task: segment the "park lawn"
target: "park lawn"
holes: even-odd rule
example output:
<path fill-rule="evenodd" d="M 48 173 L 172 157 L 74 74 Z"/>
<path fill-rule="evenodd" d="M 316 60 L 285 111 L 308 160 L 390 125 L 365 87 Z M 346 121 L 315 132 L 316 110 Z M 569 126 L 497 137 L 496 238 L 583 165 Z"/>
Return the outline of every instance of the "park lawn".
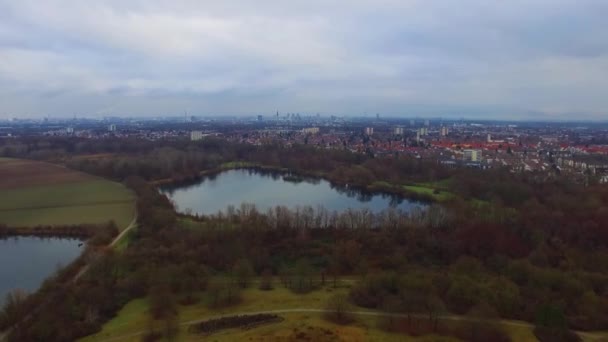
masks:
<path fill-rule="evenodd" d="M 260 341 L 271 340 L 291 340 L 295 330 L 303 332 L 314 341 L 323 328 L 341 336 L 341 340 L 358 341 L 458 341 L 457 339 L 433 335 L 414 337 L 386 332 L 377 328 L 378 316 L 355 315 L 355 322 L 348 326 L 336 325 L 323 319 L 323 314 L 315 312 L 278 313 L 285 319 L 283 322 L 264 325 L 248 330 L 232 329 L 213 334 L 207 339 L 218 342 L 244 340 Z M 209 309 L 204 303 L 204 299 L 198 303 L 190 306 L 179 306 L 180 333 L 176 341 L 201 341 L 201 335 L 192 334 L 187 331 L 189 322 L 213 318 L 226 315 L 244 314 L 265 311 L 287 309 L 324 309 L 329 298 L 335 294 L 348 292 L 349 284 L 342 281 L 336 289 L 329 285 L 307 294 L 296 294 L 283 287 L 275 281 L 275 289 L 270 291 L 258 290 L 255 283 L 249 288 L 242 292 L 242 302 L 237 305 L 220 309 Z M 100 332 L 82 339 L 79 341 L 88 342 L 111 340 L 116 341 L 140 341 L 142 332 L 149 326 L 148 301 L 144 298 L 131 301 L 120 310 L 116 317 L 105 324 Z M 537 340 L 532 331 L 532 326 L 523 326 L 517 324 L 506 324 L 505 328 L 514 341 L 533 342 Z M 353 307 L 353 310 L 372 311 L 367 309 Z M 585 337 L 584 341 L 596 341 Z"/>
<path fill-rule="evenodd" d="M 404 185 L 404 188 L 407 190 L 415 193 L 427 195 L 438 201 L 446 201 L 451 199 L 456 196 L 451 192 L 433 187 L 425 185 L 418 184 L 416 185 Z M 440 191 L 437 195 L 435 192 L 436 188 Z"/>
<path fill-rule="evenodd" d="M 410 192 L 429 196 L 438 202 L 445 201 L 449 200 L 455 197 L 455 194 L 449 191 L 445 190 L 440 186 L 429 183 L 417 183 L 414 185 L 401 185 L 404 189 Z M 388 182 L 384 181 L 376 181 L 371 185 L 380 188 L 388 188 L 399 189 L 399 185 L 392 184 Z M 437 188 L 441 192 L 437 194 L 434 192 Z"/>
<path fill-rule="evenodd" d="M 505 329 L 511 337 L 511 341 L 524 342 L 537 342 L 538 340 L 534 334 L 532 327 L 519 326 L 509 325 L 504 325 Z"/>
<path fill-rule="evenodd" d="M 414 337 L 396 333 L 386 332 L 377 328 L 377 317 L 355 317 L 356 321 L 348 325 L 340 325 L 327 321 L 318 313 L 286 313 L 280 315 L 285 321 L 260 326 L 250 329 L 231 329 L 210 335 L 206 340 L 217 342 L 246 341 L 365 341 L 436 342 L 455 342 L 460 340 L 452 338 L 433 335 Z M 189 333 L 183 328 L 179 336 L 179 341 L 201 341 L 201 335 Z"/>
<path fill-rule="evenodd" d="M 254 288 L 255 284 L 242 292 L 242 301 L 239 305 L 218 309 L 211 309 L 206 306 L 203 299 L 195 305 L 185 306 L 179 306 L 179 321 L 183 322 L 237 313 L 241 313 L 291 308 L 305 308 L 322 309 L 330 296 L 335 293 L 347 291 L 343 288 L 335 289 L 328 287 L 305 294 L 296 294 L 278 284 L 273 291 L 262 291 Z M 148 321 L 148 304 L 146 299 L 137 299 L 130 302 L 121 309 L 117 316 L 104 325 L 101 332 L 81 340 L 82 341 L 102 341 L 106 339 L 135 333 L 146 329 Z"/>
<path fill-rule="evenodd" d="M 281 317 L 286 318 L 283 322 L 259 326 L 251 330 L 231 329 L 213 334 L 208 340 L 215 341 L 226 341 L 251 340 L 255 341 L 276 340 L 283 340 L 294 335 L 294 329 L 305 333 L 314 340 L 322 333 L 321 329 L 330 330 L 344 340 L 355 341 L 372 341 L 376 340 L 391 341 L 458 341 L 454 339 L 432 336 L 415 338 L 397 334 L 388 333 L 375 328 L 378 318 L 370 316 L 356 316 L 356 323 L 348 326 L 341 326 L 325 321 L 322 317 L 322 313 L 310 312 L 312 313 L 280 313 Z M 346 293 L 347 287 L 341 287 L 334 289 L 330 286 L 305 294 L 296 294 L 281 286 L 277 286 L 273 291 L 261 291 L 254 287 L 244 290 L 242 294 L 243 301 L 238 305 L 221 309 L 210 309 L 205 306 L 202 301 L 192 306 L 179 306 L 179 321 L 182 323 L 177 341 L 200 341 L 202 336 L 186 332 L 188 327 L 185 322 L 226 315 L 291 308 L 323 309 L 331 296 L 337 293 Z M 115 341 L 140 341 L 142 337 L 138 333 L 146 330 L 149 324 L 148 303 L 146 299 L 137 299 L 130 302 L 121 309 L 117 316 L 105 324 L 100 332 L 79 341 L 85 342 L 111 340 Z"/>
<path fill-rule="evenodd" d="M 433 188 L 447 189 L 451 186 L 453 182 L 453 178 L 447 178 L 436 181 L 428 182 L 421 182 L 416 184 L 422 186 L 426 187 Z"/>
<path fill-rule="evenodd" d="M 135 198 L 131 191 L 121 184 L 52 164 L 35 161 L 4 158 L 0 160 L 0 219 L 0 224 L 23 227 L 41 225 L 73 225 L 86 223 L 93 224 L 106 223 L 113 220 L 121 230 L 129 225 L 135 214 Z"/>

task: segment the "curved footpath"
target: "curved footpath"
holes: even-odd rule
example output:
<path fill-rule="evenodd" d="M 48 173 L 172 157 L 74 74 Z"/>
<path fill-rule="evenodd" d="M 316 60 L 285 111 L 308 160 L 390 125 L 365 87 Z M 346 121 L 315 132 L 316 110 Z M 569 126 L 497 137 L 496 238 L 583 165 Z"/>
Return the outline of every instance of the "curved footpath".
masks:
<path fill-rule="evenodd" d="M 208 320 L 238 315 L 273 314 L 298 313 L 328 313 L 332 310 L 319 309 L 295 308 L 293 309 L 282 309 L 262 311 L 232 313 L 229 315 L 221 315 L 209 317 L 201 319 L 180 322 L 180 326 L 187 326 L 197 324 Z M 408 314 L 400 314 L 398 313 L 392 314 L 380 312 L 368 311 L 348 311 L 345 313 L 364 316 L 386 316 L 403 318 L 407 318 Z M 502 325 L 530 328 L 533 329 L 534 325 L 523 321 L 505 320 L 499 320 Z M 585 341 L 600 341 L 605 337 L 589 332 L 575 332 Z M 128 338 L 143 335 L 146 331 L 140 331 L 123 335 L 102 340 L 103 342 L 117 341 Z M 464 321 L 476 321 L 475 319 L 464 316 L 451 315 L 439 316 L 439 320 Z M 428 316 L 419 314 L 408 315 L 410 316 L 419 318 Z"/>

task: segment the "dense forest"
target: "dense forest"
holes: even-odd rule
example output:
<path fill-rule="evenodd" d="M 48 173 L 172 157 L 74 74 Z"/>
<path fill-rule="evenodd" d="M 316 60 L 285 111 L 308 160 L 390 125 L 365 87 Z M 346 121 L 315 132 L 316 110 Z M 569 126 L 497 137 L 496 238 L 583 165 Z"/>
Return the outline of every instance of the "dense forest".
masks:
<path fill-rule="evenodd" d="M 529 173 L 516 174 L 503 170 L 447 169 L 431 161 L 398 156 L 377 157 L 345 151 L 316 149 L 306 146 L 281 147 L 271 144 L 260 146 L 232 144 L 215 138 L 192 143 L 185 141 L 97 140 L 35 138 L 0 141 L 0 156 L 38 159 L 65 164 L 72 168 L 123 182 L 137 194 L 138 229 L 128 248 L 120 253 L 110 249 L 97 250 L 86 274 L 75 283 L 60 274 L 46 283 L 40 296 L 12 299 L 0 318 L 0 328 L 12 327 L 10 338 L 15 341 L 67 341 L 96 332 L 129 300 L 148 295 L 155 318 L 167 320 L 166 335 L 175 330 L 175 302 L 186 303 L 195 300 L 195 292 L 207 291 L 218 305 L 228 305 L 238 299 L 239 288 L 249 284 L 251 278 L 277 276 L 283 285 L 297 292 L 311 291 L 320 283 L 340 277 L 355 277 L 360 280 L 349 292 L 348 300 L 358 306 L 408 314 L 427 313 L 430 317 L 443 312 L 520 319 L 536 323 L 540 340 L 577 340 L 567 329 L 600 330 L 608 328 L 608 187 L 601 185 L 582 187 L 557 176 Z M 422 183 L 440 184 L 441 190 L 455 195 L 448 200 L 431 205 L 425 210 L 406 214 L 389 210 L 375 216 L 361 210 L 332 215 L 322 208 L 276 208 L 264 213 L 247 204 L 215 215 L 193 216 L 176 213 L 171 202 L 154 188 L 153 181 L 169 180 L 176 182 L 198 178 L 202 173 L 220 170 L 237 162 L 326 178 L 335 183 L 414 196 L 403 189 L 403 185 Z M 201 229 L 183 229 L 183 221 L 194 221 Z M 434 198 L 417 195 L 430 202 Z"/>

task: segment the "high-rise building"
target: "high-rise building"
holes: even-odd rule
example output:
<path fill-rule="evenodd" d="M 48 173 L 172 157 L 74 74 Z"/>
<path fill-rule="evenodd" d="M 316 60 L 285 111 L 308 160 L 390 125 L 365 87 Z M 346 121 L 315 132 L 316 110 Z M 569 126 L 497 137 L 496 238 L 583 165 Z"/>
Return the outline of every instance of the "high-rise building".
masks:
<path fill-rule="evenodd" d="M 426 127 L 430 126 L 430 121 L 429 120 L 425 120 L 424 124 Z"/>
<path fill-rule="evenodd" d="M 190 137 L 191 141 L 197 141 L 202 140 L 203 136 L 203 133 L 200 131 L 191 131 L 190 133 Z"/>
<path fill-rule="evenodd" d="M 447 127 L 441 127 L 441 136 L 447 136 L 449 133 L 449 128 Z"/>
<path fill-rule="evenodd" d="M 463 151 L 463 158 L 465 161 L 469 161 L 476 162 L 481 161 L 482 157 L 482 151 L 480 150 L 470 149 L 466 149 L 464 150 Z"/>
<path fill-rule="evenodd" d="M 393 130 L 393 134 L 396 135 L 403 135 L 404 131 L 403 127 L 395 127 Z"/>
<path fill-rule="evenodd" d="M 309 127 L 311 128 L 306 128 L 302 129 L 302 133 L 308 134 L 308 133 L 312 134 L 316 134 L 319 133 L 319 127 Z"/>
<path fill-rule="evenodd" d="M 116 125 L 114 124 L 110 124 L 108 127 L 108 131 L 111 132 L 115 132 L 116 130 Z"/>
<path fill-rule="evenodd" d="M 365 134 L 368 135 L 373 135 L 374 131 L 374 128 L 372 127 L 366 127 L 364 131 Z"/>

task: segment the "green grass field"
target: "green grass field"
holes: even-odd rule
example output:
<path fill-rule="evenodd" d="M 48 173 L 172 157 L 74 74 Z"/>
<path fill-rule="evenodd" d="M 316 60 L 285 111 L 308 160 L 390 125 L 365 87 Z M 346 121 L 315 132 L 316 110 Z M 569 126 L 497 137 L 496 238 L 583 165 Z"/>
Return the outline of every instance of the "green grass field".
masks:
<path fill-rule="evenodd" d="M 249 340 L 256 341 L 279 340 L 283 341 L 298 340 L 294 336 L 300 332 L 304 333 L 313 340 L 317 340 L 324 335 L 324 330 L 329 330 L 336 336 L 340 336 L 339 340 L 358 341 L 458 341 L 454 339 L 435 336 L 427 336 L 415 338 L 397 334 L 388 333 L 376 328 L 377 317 L 358 317 L 355 323 L 348 326 L 340 326 L 324 320 L 321 313 L 289 313 L 279 314 L 285 319 L 283 322 L 260 326 L 250 330 L 233 329 L 220 332 L 212 335 L 205 340 L 214 341 L 240 341 Z M 329 297 L 336 293 L 344 293 L 346 288 L 333 289 L 328 286 L 322 289 L 306 294 L 295 294 L 282 287 L 278 287 L 271 291 L 261 291 L 254 288 L 247 289 L 242 293 L 243 300 L 239 305 L 221 309 L 210 309 L 201 303 L 196 305 L 179 307 L 179 321 L 183 323 L 188 321 L 240 313 L 293 308 L 323 309 Z M 116 317 L 104 325 L 101 332 L 80 340 L 86 342 L 111 340 L 116 341 L 140 341 L 142 336 L 136 333 L 146 330 L 149 323 L 148 304 L 146 299 L 138 299 L 130 302 L 122 309 Z M 181 325 L 177 341 L 199 341 L 203 338 L 199 335 L 187 332 L 187 325 Z"/>
<path fill-rule="evenodd" d="M 437 201 L 445 201 L 454 198 L 455 195 L 452 193 L 432 186 L 424 185 L 404 185 L 404 188 L 409 191 L 420 194 L 428 195 Z M 436 188 L 440 193 L 435 193 Z"/>
<path fill-rule="evenodd" d="M 311 308 L 323 308 L 328 298 L 337 291 L 328 288 L 306 294 L 297 295 L 282 287 L 278 287 L 271 291 L 261 291 L 254 288 L 246 289 L 242 294 L 243 300 L 239 305 L 220 309 L 209 309 L 202 301 L 198 304 L 189 306 L 180 306 L 179 322 L 184 322 L 202 318 L 237 313 L 302 307 Z M 126 335 L 145 330 L 148 319 L 148 304 L 146 299 L 136 299 L 127 304 L 118 314 L 115 318 L 105 324 L 101 332 L 95 335 L 86 338 L 81 341 L 102 341 L 106 339 Z M 133 340 L 138 341 L 139 337 L 125 340 L 126 341 Z M 186 332 L 184 328 L 182 335 Z"/>
<path fill-rule="evenodd" d="M 89 223 L 103 223 L 114 220 L 120 229 L 124 228 L 130 223 L 134 216 L 134 195 L 127 188 L 120 184 L 51 164 L 39 162 L 10 159 L 0 159 L 0 174 L 3 178 L 0 182 L 0 223 L 12 226 L 59 225 Z"/>
<path fill-rule="evenodd" d="M 414 337 L 384 331 L 377 328 L 378 317 L 361 315 L 355 315 L 355 322 L 347 326 L 336 325 L 325 320 L 322 313 L 314 312 L 291 312 L 279 314 L 285 321 L 259 326 L 248 330 L 238 329 L 225 330 L 208 336 L 205 340 L 221 342 L 228 341 L 300 341 L 306 338 L 311 341 L 421 341 L 458 341 L 457 339 L 433 335 Z M 307 294 L 295 294 L 279 285 L 277 280 L 273 291 L 261 291 L 254 287 L 242 291 L 242 303 L 235 306 L 219 309 L 209 309 L 202 300 L 197 304 L 189 306 L 179 306 L 180 331 L 176 341 L 200 341 L 203 336 L 187 332 L 188 322 L 197 320 L 214 318 L 219 316 L 251 313 L 261 311 L 288 309 L 324 309 L 328 298 L 337 293 L 346 293 L 350 282 L 343 282 L 336 290 L 329 285 Z M 141 341 L 141 332 L 145 332 L 149 324 L 148 303 L 146 299 L 138 299 L 130 302 L 122 308 L 116 317 L 105 324 L 100 332 L 80 340 L 84 342 L 107 341 Z M 505 321 L 505 327 L 513 341 L 536 342 L 531 326 L 522 325 L 518 322 Z M 601 334 L 592 333 L 584 337 L 584 341 L 599 341 Z M 370 311 L 362 308 L 353 308 L 353 310 Z"/>

